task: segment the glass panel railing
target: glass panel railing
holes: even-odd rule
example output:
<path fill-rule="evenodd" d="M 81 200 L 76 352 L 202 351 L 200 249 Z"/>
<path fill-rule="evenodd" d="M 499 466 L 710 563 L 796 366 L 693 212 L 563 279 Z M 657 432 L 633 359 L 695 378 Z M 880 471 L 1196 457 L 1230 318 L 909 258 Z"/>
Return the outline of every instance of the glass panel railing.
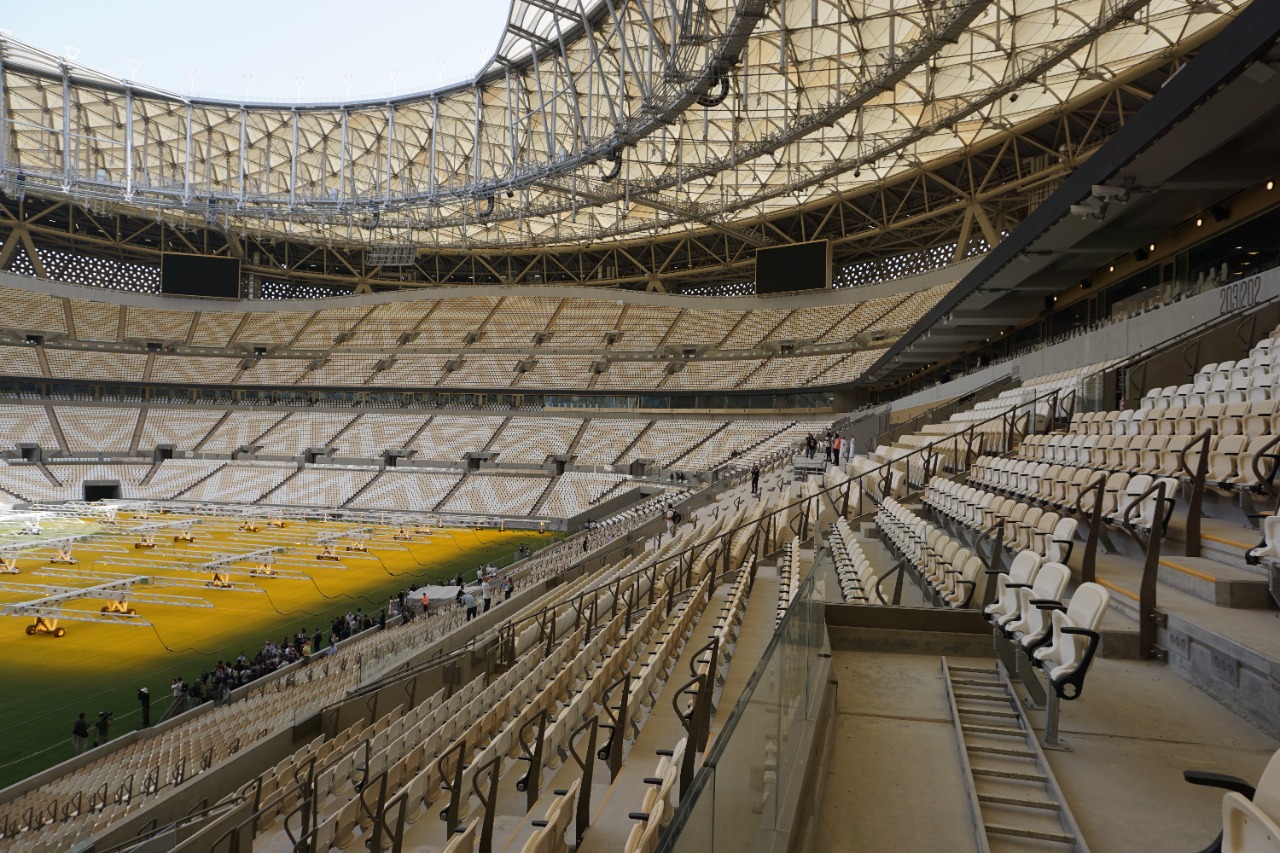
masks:
<path fill-rule="evenodd" d="M 785 805 L 801 784 L 808 756 L 799 754 L 805 728 L 818 717 L 826 670 L 823 659 L 831 650 L 825 623 L 826 572 L 816 564 L 780 624 L 745 688 L 711 746 L 659 849 L 671 853 L 750 850 L 777 832 L 789 831 L 792 811 Z M 819 560 L 830 558 L 824 551 Z"/>

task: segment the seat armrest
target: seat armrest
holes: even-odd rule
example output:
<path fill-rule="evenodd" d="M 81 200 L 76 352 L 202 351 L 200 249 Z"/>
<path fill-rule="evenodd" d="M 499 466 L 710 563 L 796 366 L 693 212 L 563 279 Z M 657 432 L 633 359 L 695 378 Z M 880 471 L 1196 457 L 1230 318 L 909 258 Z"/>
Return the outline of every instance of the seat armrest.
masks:
<path fill-rule="evenodd" d="M 539 828 L 544 828 L 549 825 L 547 821 L 543 820 L 535 820 L 530 822 L 532 827 Z"/>
<path fill-rule="evenodd" d="M 642 812 L 628 812 L 628 818 L 634 820 L 648 821 L 650 818 L 650 814 Z"/>
<path fill-rule="evenodd" d="M 1030 604 L 1042 610 L 1051 610 L 1066 611 L 1067 607 L 1059 601 L 1048 599 L 1029 600 Z"/>
<path fill-rule="evenodd" d="M 1252 800 L 1256 792 L 1255 787 L 1239 777 L 1207 771 L 1191 770 L 1185 770 L 1184 779 L 1190 784 L 1202 786 L 1220 788 L 1236 792 Z"/>

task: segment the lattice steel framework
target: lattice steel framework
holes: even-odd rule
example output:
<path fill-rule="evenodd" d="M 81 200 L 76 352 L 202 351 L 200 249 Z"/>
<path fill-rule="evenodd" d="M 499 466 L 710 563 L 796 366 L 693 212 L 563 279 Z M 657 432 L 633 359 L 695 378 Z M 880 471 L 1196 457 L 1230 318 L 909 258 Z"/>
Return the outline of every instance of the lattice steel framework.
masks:
<path fill-rule="evenodd" d="M 670 258 L 709 250 L 734 265 L 734 247 L 757 247 L 789 238 L 768 222 L 775 216 L 863 190 L 881 194 L 927 173 L 926 164 L 988 149 L 1022 123 L 1058 114 L 1145 63 L 1174 56 L 1221 24 L 1242 2 L 1187 0 L 600 0 L 516 0 L 496 55 L 471 83 L 386 101 L 343 104 L 244 104 L 187 98 L 102 75 L 12 40 L 0 41 L 0 186 L 11 196 L 31 191 L 93 205 L 117 206 L 171 225 L 214 226 L 237 240 L 275 238 L 309 242 L 320 255 L 376 244 L 413 243 L 426 249 L 425 280 L 444 280 L 449 252 L 465 252 L 481 274 L 519 282 L 525 274 L 519 249 L 573 247 L 563 275 L 627 281 L 624 265 L 657 277 L 673 266 L 656 247 L 671 246 Z M 617 243 L 618 264 L 586 263 L 585 241 Z M 625 246 L 639 237 L 655 257 L 641 261 Z"/>
<path fill-rule="evenodd" d="M 0 266 L 91 285 L 110 285 L 112 269 L 84 262 L 86 258 L 114 259 L 120 288 L 145 288 L 145 265 L 158 266 L 160 249 L 241 256 L 245 271 L 264 283 L 284 281 L 305 285 L 368 289 L 474 283 L 515 284 L 548 283 L 641 288 L 658 284 L 671 290 L 748 281 L 753 277 L 754 243 L 721 231 L 679 232 L 645 239 L 497 250 L 444 249 L 420 251 L 412 267 L 378 267 L 362 247 L 316 244 L 305 240 L 231 234 L 206 224 L 174 226 L 150 216 L 125 213 L 117 206 L 92 202 L 87 206 L 31 194 L 0 199 Z M 1117 131 L 1181 65 L 1185 53 L 1136 67 L 1060 111 L 1044 114 L 985 140 L 985 144 L 898 174 L 894 178 L 751 222 L 744 225 L 781 243 L 827 238 L 833 241 L 836 268 L 850 268 L 844 284 L 858 284 L 921 271 L 995 242 L 1056 187 L 1071 170 Z M 40 269 L 24 257 L 32 252 L 45 255 Z"/>

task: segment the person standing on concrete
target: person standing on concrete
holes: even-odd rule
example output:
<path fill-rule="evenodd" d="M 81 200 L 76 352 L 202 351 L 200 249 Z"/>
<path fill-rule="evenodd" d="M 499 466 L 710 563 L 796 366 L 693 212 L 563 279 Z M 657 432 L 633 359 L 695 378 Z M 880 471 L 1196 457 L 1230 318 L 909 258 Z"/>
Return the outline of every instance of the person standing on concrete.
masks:
<path fill-rule="evenodd" d="M 144 686 L 137 692 L 137 698 L 140 704 L 142 721 L 141 724 L 142 728 L 146 728 L 150 727 L 150 704 L 149 689 Z"/>
<path fill-rule="evenodd" d="M 760 467 L 758 463 L 753 463 L 751 470 L 751 493 L 756 496 L 759 492 Z"/>
<path fill-rule="evenodd" d="M 72 739 L 74 754 L 79 755 L 88 748 L 89 728 L 85 713 L 81 712 L 73 725 L 73 735 Z"/>
<path fill-rule="evenodd" d="M 477 613 L 477 608 L 475 596 L 469 591 L 465 591 L 462 596 L 461 604 L 466 610 L 466 621 L 470 621 L 476 617 Z"/>
<path fill-rule="evenodd" d="M 481 597 L 483 601 L 483 612 L 489 612 L 492 602 L 492 585 L 487 577 L 481 582 Z"/>

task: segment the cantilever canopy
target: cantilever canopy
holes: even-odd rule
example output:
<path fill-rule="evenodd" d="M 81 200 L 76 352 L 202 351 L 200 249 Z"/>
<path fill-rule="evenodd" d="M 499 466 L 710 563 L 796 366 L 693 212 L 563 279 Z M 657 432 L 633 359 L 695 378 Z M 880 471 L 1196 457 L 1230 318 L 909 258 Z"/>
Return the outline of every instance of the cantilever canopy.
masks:
<path fill-rule="evenodd" d="M 765 244 L 768 236 L 738 224 L 890 178 L 939 158 L 960 153 L 1020 122 L 1056 111 L 1140 62 L 1176 53 L 1176 46 L 1234 13 L 1244 0 L 746 0 L 515 0 L 496 53 L 472 82 L 374 103 L 266 104 L 194 99 L 106 76 L 11 39 L 0 41 L 0 190 L 67 197 L 91 205 L 119 206 L 169 221 L 342 245 L 402 243 L 467 249 L 554 245 L 712 227 Z"/>
<path fill-rule="evenodd" d="M 1280 155 L 1280 4 L 1255 4 L 1181 70 L 1160 92 L 997 247 L 977 264 L 954 289 L 873 364 L 859 382 L 866 385 L 887 385 L 951 358 L 1043 313 L 1046 296 L 1088 281 L 1101 264 L 1133 251 L 1170 240 L 1177 229 L 1213 210 L 1222 221 L 1233 221 L 1228 199 L 1261 184 L 1272 190 Z M 1234 277 L 1244 277 L 1248 266 L 1236 268 Z"/>

